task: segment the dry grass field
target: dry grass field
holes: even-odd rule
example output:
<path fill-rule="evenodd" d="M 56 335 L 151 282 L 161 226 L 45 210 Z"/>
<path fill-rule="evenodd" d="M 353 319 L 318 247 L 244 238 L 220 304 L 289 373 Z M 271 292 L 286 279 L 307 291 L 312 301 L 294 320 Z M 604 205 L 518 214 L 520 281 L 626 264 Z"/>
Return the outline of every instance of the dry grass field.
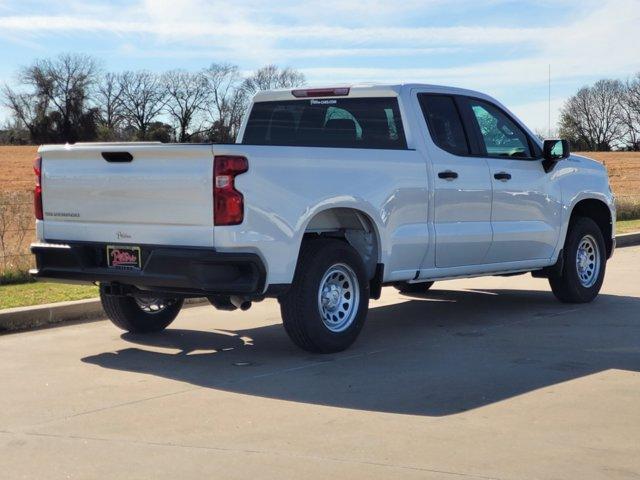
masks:
<path fill-rule="evenodd" d="M 33 261 L 28 253 L 28 246 L 33 236 L 32 206 L 30 193 L 34 182 L 32 164 L 38 147 L 32 146 L 0 146 L 0 278 L 5 271 L 22 271 Z M 589 152 L 582 154 L 604 163 L 608 168 L 612 186 L 619 199 L 619 212 L 626 212 L 621 218 L 637 218 L 640 214 L 640 152 Z"/>
<path fill-rule="evenodd" d="M 608 170 L 612 187 L 617 196 L 623 196 L 631 195 L 640 197 L 640 152 L 588 152 L 580 154 L 594 159 L 604 163 Z"/>
<path fill-rule="evenodd" d="M 36 146 L 0 146 L 0 283 L 10 281 L 24 279 L 25 271 L 33 265 L 33 258 L 29 253 L 28 247 L 34 236 L 33 205 L 31 191 L 34 184 L 34 179 L 32 165 L 37 150 Z"/>
<path fill-rule="evenodd" d="M 36 154 L 37 147 L 33 146 L 0 146 L 0 192 L 4 193 L 11 192 L 32 190 L 34 181 L 32 166 L 33 160 Z"/>

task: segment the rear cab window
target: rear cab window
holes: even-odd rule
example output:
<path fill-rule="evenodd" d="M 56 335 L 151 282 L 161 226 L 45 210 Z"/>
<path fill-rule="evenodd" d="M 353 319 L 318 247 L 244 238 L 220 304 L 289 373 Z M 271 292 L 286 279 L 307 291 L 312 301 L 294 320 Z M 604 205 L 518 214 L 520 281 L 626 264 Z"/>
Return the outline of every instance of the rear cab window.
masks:
<path fill-rule="evenodd" d="M 381 97 L 379 98 L 316 98 L 300 100 L 268 101 L 254 103 L 244 133 L 242 144 L 251 145 L 304 146 L 319 147 L 381 149 L 407 149 L 403 125 L 396 97 Z"/>

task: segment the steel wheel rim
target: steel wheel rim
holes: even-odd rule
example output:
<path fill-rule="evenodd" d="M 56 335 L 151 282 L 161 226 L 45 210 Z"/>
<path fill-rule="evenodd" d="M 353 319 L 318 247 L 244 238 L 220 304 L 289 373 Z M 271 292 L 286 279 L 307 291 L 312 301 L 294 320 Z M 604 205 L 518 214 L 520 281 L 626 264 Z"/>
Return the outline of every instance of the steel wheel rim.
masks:
<path fill-rule="evenodd" d="M 357 276 L 351 267 L 345 264 L 335 264 L 328 269 L 320 282 L 318 293 L 318 306 L 320 315 L 326 328 L 332 332 L 337 333 L 343 332 L 351 326 L 354 321 L 357 314 L 359 302 L 359 285 Z"/>
<path fill-rule="evenodd" d="M 150 314 L 155 314 L 160 313 L 175 302 L 173 299 L 160 298 L 152 297 L 135 297 L 135 301 L 139 308 L 144 312 Z"/>
<path fill-rule="evenodd" d="M 581 285 L 586 288 L 593 286 L 597 281 L 601 265 L 601 258 L 599 248 L 595 238 L 591 235 L 585 235 L 579 242 L 576 254 L 576 266 L 579 280 Z"/>

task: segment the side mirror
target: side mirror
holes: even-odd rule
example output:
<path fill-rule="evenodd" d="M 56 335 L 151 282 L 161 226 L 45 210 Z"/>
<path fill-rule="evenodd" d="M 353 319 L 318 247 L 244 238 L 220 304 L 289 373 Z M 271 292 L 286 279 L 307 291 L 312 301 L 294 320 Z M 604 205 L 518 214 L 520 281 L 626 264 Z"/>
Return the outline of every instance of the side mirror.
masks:
<path fill-rule="evenodd" d="M 568 140 L 551 139 L 547 140 L 544 140 L 543 147 L 543 158 L 542 165 L 546 173 L 550 172 L 558 161 L 568 158 L 570 155 L 570 146 Z"/>
<path fill-rule="evenodd" d="M 570 146 L 568 140 L 549 139 L 551 140 L 545 140 L 543 146 L 543 156 L 545 160 L 553 162 L 568 158 L 570 155 Z"/>

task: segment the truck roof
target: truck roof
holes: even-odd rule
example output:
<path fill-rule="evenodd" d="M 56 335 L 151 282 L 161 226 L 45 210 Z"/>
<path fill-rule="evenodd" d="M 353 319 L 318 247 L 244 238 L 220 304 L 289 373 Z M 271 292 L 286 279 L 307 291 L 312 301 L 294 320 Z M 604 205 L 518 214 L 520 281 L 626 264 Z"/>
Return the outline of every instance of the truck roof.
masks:
<path fill-rule="evenodd" d="M 266 90 L 257 92 L 254 97 L 254 102 L 274 101 L 283 100 L 293 100 L 303 98 L 311 98 L 315 95 L 310 95 L 307 97 L 297 97 L 293 95 L 293 91 L 342 89 L 349 88 L 348 97 L 354 98 L 373 97 L 380 97 L 399 96 L 402 90 L 410 90 L 414 88 L 418 88 L 436 93 L 447 93 L 472 96 L 494 100 L 485 94 L 475 91 L 456 87 L 428 84 L 415 83 L 393 84 L 355 83 L 353 84 L 348 84 L 295 87 L 283 89 Z"/>

